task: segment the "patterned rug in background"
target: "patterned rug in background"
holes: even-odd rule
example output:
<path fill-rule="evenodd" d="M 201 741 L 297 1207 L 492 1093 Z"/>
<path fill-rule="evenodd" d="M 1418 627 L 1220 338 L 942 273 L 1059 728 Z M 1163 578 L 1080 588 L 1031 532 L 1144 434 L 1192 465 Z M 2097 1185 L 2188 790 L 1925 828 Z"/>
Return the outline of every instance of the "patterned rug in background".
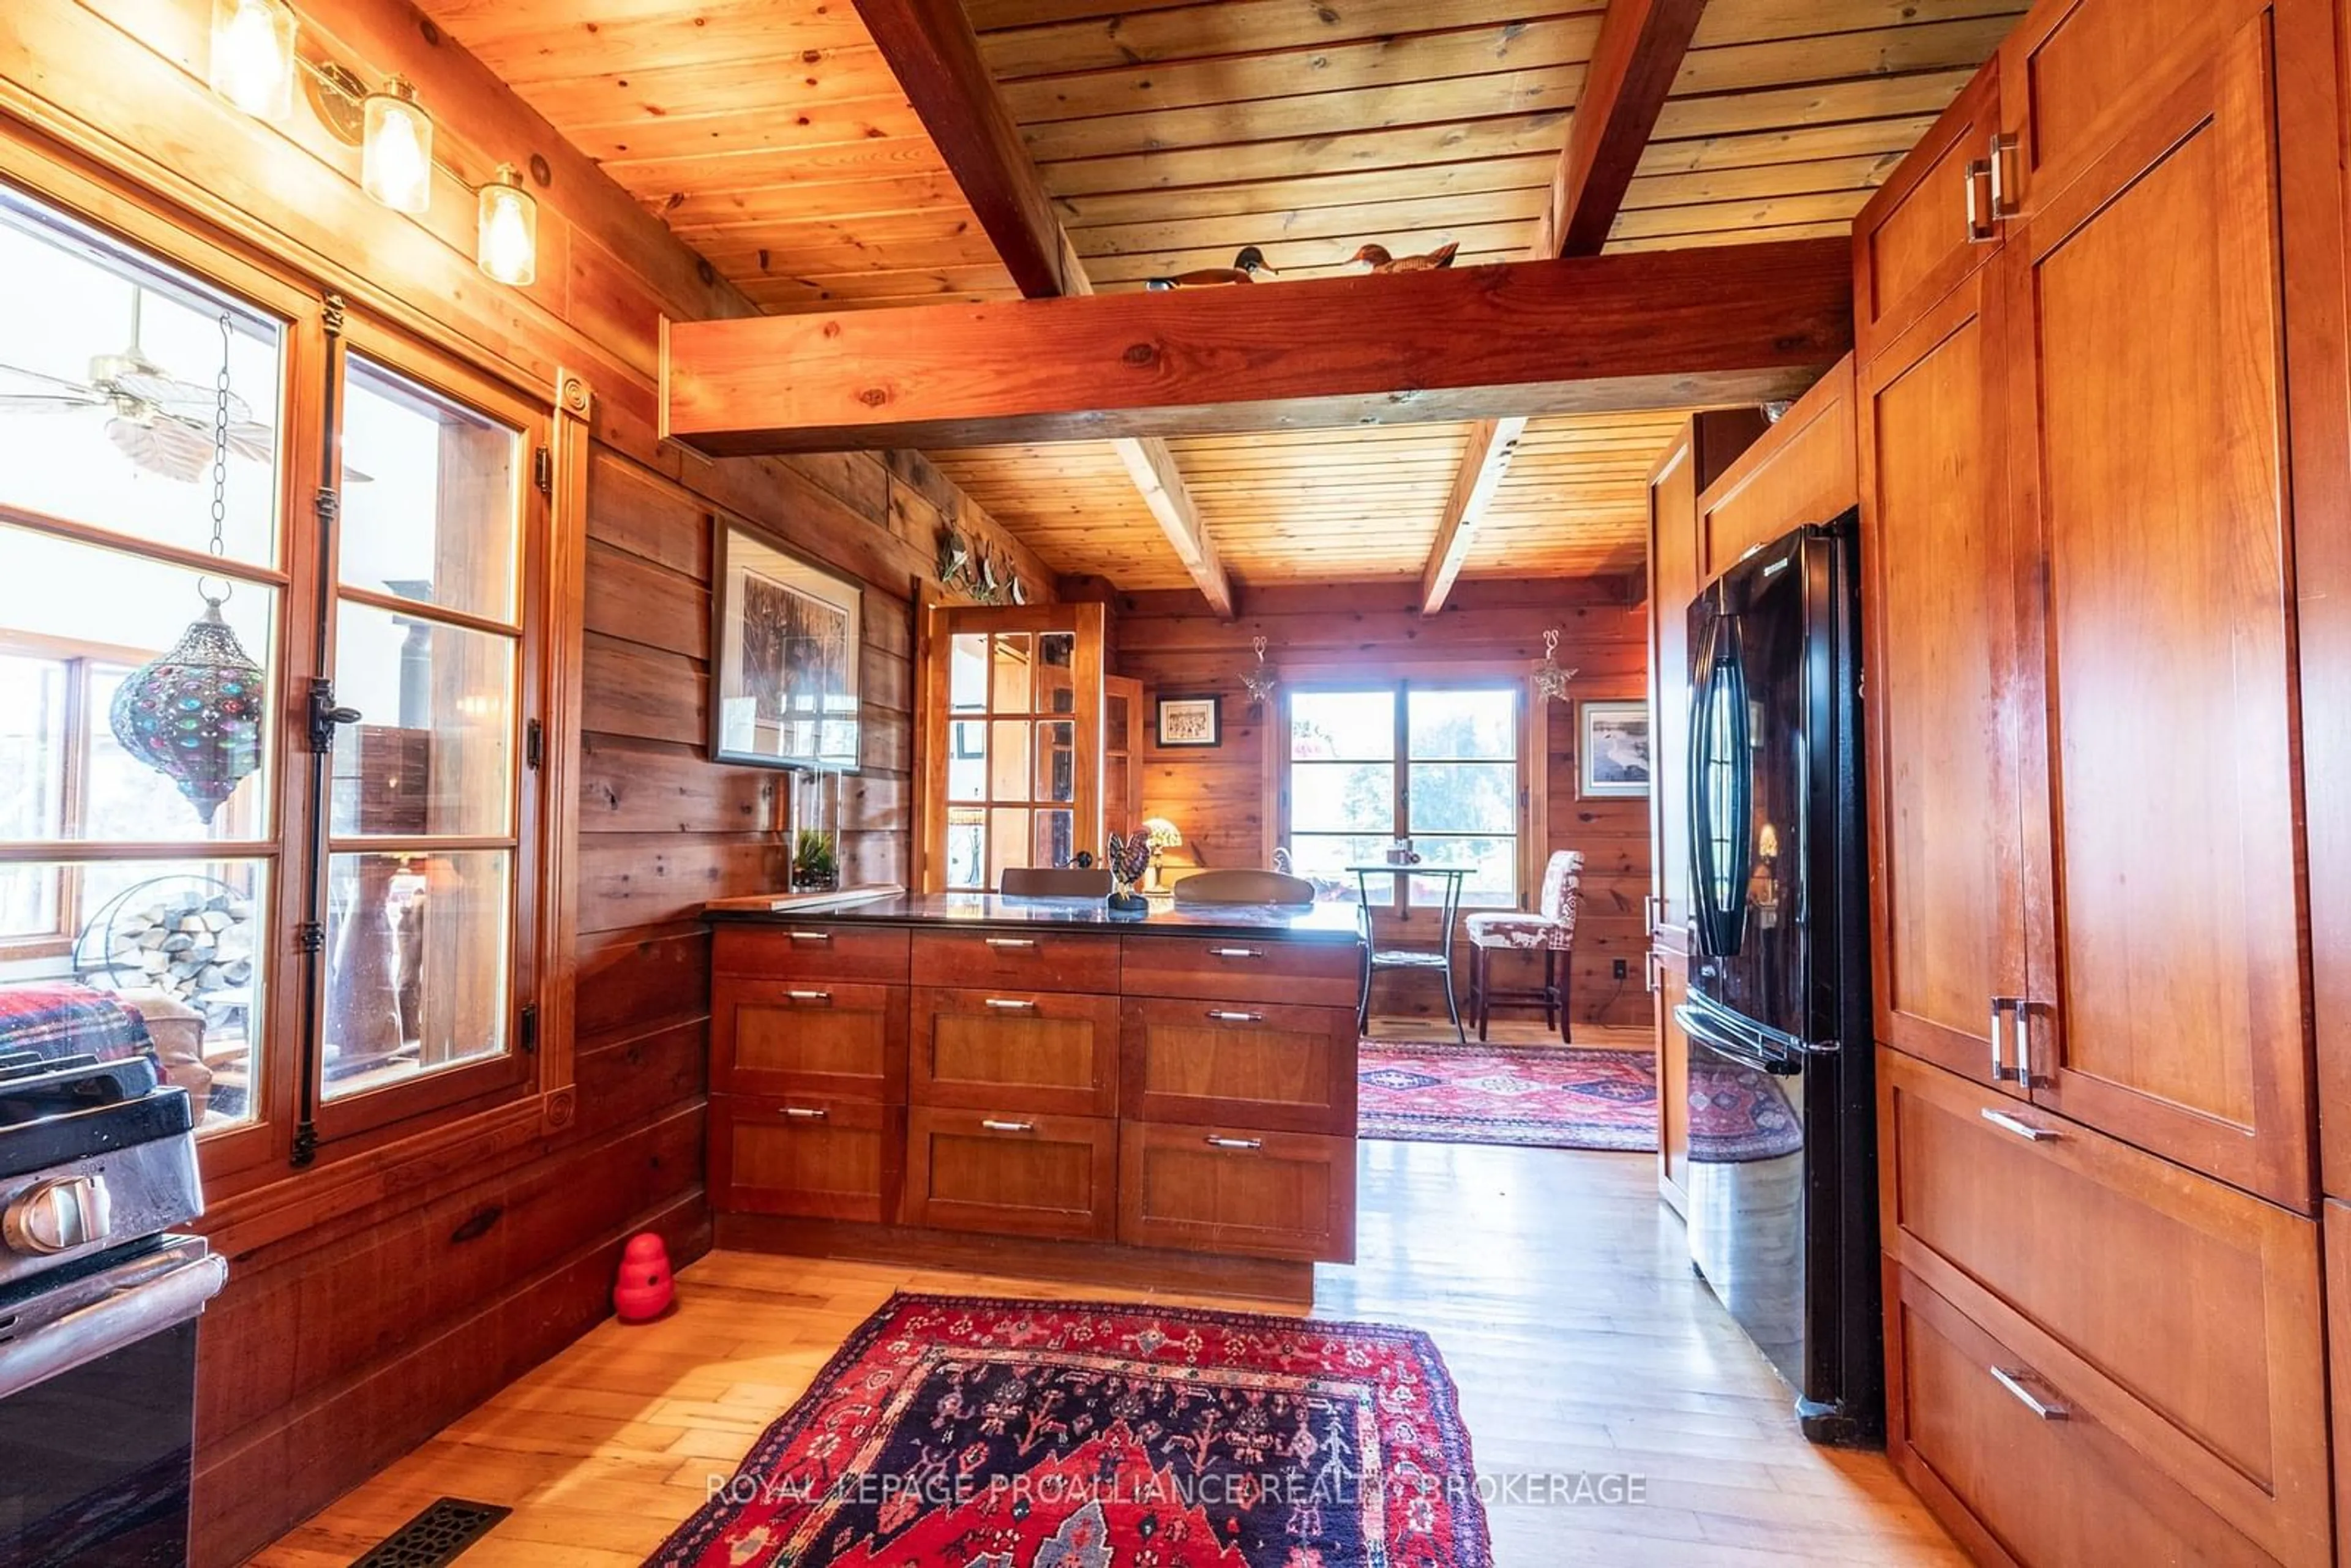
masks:
<path fill-rule="evenodd" d="M 1619 1152 L 1654 1151 L 1657 1146 L 1657 1090 L 1654 1055 L 1646 1051 L 1365 1040 L 1359 1051 L 1358 1128 L 1364 1137 L 1411 1141 L 1492 1144 Z"/>
<path fill-rule="evenodd" d="M 735 1477 L 647 1562 L 646 1568 L 1491 1568 L 1485 1517 L 1451 1380 L 1428 1337 L 1404 1328 L 1142 1306 L 899 1295 L 860 1326 L 797 1404 L 758 1439 Z"/>

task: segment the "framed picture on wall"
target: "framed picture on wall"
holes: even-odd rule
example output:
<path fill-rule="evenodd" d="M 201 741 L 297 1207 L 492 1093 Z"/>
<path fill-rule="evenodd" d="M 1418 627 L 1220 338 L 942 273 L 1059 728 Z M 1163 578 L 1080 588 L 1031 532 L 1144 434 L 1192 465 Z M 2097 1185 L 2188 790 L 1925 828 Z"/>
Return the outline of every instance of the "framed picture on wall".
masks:
<path fill-rule="evenodd" d="M 791 554 L 745 528 L 728 525 L 718 529 L 715 549 L 713 613 L 714 680 L 712 755 L 716 761 L 786 768 L 854 770 L 860 764 L 860 657 L 862 646 L 862 589 L 860 583 Z"/>
<path fill-rule="evenodd" d="M 1650 717 L 1646 701 L 1586 701 L 1579 706 L 1579 795 L 1585 799 L 1637 798 L 1649 794 L 1652 777 Z"/>
<path fill-rule="evenodd" d="M 1221 746 L 1221 707 L 1218 695 L 1161 695 L 1156 702 L 1157 741 L 1161 747 L 1191 747 L 1212 748 Z"/>

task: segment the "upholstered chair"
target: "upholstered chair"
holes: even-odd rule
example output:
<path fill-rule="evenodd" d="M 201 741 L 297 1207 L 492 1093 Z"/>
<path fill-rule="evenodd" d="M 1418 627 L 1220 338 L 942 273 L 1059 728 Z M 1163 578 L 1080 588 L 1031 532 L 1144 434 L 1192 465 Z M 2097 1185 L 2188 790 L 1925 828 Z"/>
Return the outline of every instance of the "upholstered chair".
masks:
<path fill-rule="evenodd" d="M 1554 852 L 1547 862 L 1536 912 L 1474 913 L 1465 922 L 1471 946 L 1471 1008 L 1481 1041 L 1487 1039 L 1493 1007 L 1542 1007 L 1547 1027 L 1557 1027 L 1563 1042 L 1573 1042 L 1569 1002 L 1572 974 L 1570 960 L 1580 903 L 1580 877 L 1585 856 L 1579 851 Z M 1498 989 L 1491 984 L 1490 965 L 1495 952 L 1541 953 L 1544 976 L 1540 988 Z"/>

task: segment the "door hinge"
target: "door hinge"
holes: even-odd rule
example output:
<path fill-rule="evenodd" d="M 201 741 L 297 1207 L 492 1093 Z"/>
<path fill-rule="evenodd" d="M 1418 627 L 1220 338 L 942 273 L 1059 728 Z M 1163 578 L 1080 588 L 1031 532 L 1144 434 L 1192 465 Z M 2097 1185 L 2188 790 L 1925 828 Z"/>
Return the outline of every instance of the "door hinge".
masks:
<path fill-rule="evenodd" d="M 294 928 L 298 950 L 306 954 L 318 954 L 324 949 L 324 929 L 318 922 L 302 922 Z"/>
<path fill-rule="evenodd" d="M 553 474 L 551 454 L 549 446 L 539 445 L 535 448 L 533 462 L 535 485 L 543 496 L 551 497 Z"/>
<path fill-rule="evenodd" d="M 338 520 L 340 508 L 340 493 L 335 487 L 320 486 L 314 491 L 313 503 L 314 518 L 321 525 L 331 525 Z"/>
<path fill-rule="evenodd" d="M 534 771 L 542 768 L 544 758 L 544 733 L 542 722 L 535 717 L 527 722 L 524 744 L 524 759 L 526 768 Z"/>
<path fill-rule="evenodd" d="M 536 1054 L 538 1047 L 538 1010 L 534 1003 L 520 1008 L 517 1021 L 517 1040 L 519 1048 L 525 1054 Z"/>

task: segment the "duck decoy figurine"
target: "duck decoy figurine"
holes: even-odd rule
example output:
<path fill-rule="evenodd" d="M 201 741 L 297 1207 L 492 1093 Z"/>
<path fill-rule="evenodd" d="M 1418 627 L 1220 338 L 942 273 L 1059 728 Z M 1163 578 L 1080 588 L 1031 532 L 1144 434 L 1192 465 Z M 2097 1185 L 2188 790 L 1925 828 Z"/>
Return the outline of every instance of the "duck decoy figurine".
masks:
<path fill-rule="evenodd" d="M 1260 247 L 1249 245 L 1239 250 L 1231 267 L 1201 268 L 1167 277 L 1156 277 L 1147 280 L 1146 289 L 1156 291 L 1189 287 L 1251 283 L 1261 277 L 1279 277 L 1279 272 L 1268 265 Z"/>
<path fill-rule="evenodd" d="M 1351 264 L 1364 264 L 1372 274 L 1403 273 L 1447 268 L 1451 266 L 1458 247 L 1458 242 L 1450 242 L 1423 255 L 1395 257 L 1382 245 L 1366 243 L 1349 259 Z"/>

